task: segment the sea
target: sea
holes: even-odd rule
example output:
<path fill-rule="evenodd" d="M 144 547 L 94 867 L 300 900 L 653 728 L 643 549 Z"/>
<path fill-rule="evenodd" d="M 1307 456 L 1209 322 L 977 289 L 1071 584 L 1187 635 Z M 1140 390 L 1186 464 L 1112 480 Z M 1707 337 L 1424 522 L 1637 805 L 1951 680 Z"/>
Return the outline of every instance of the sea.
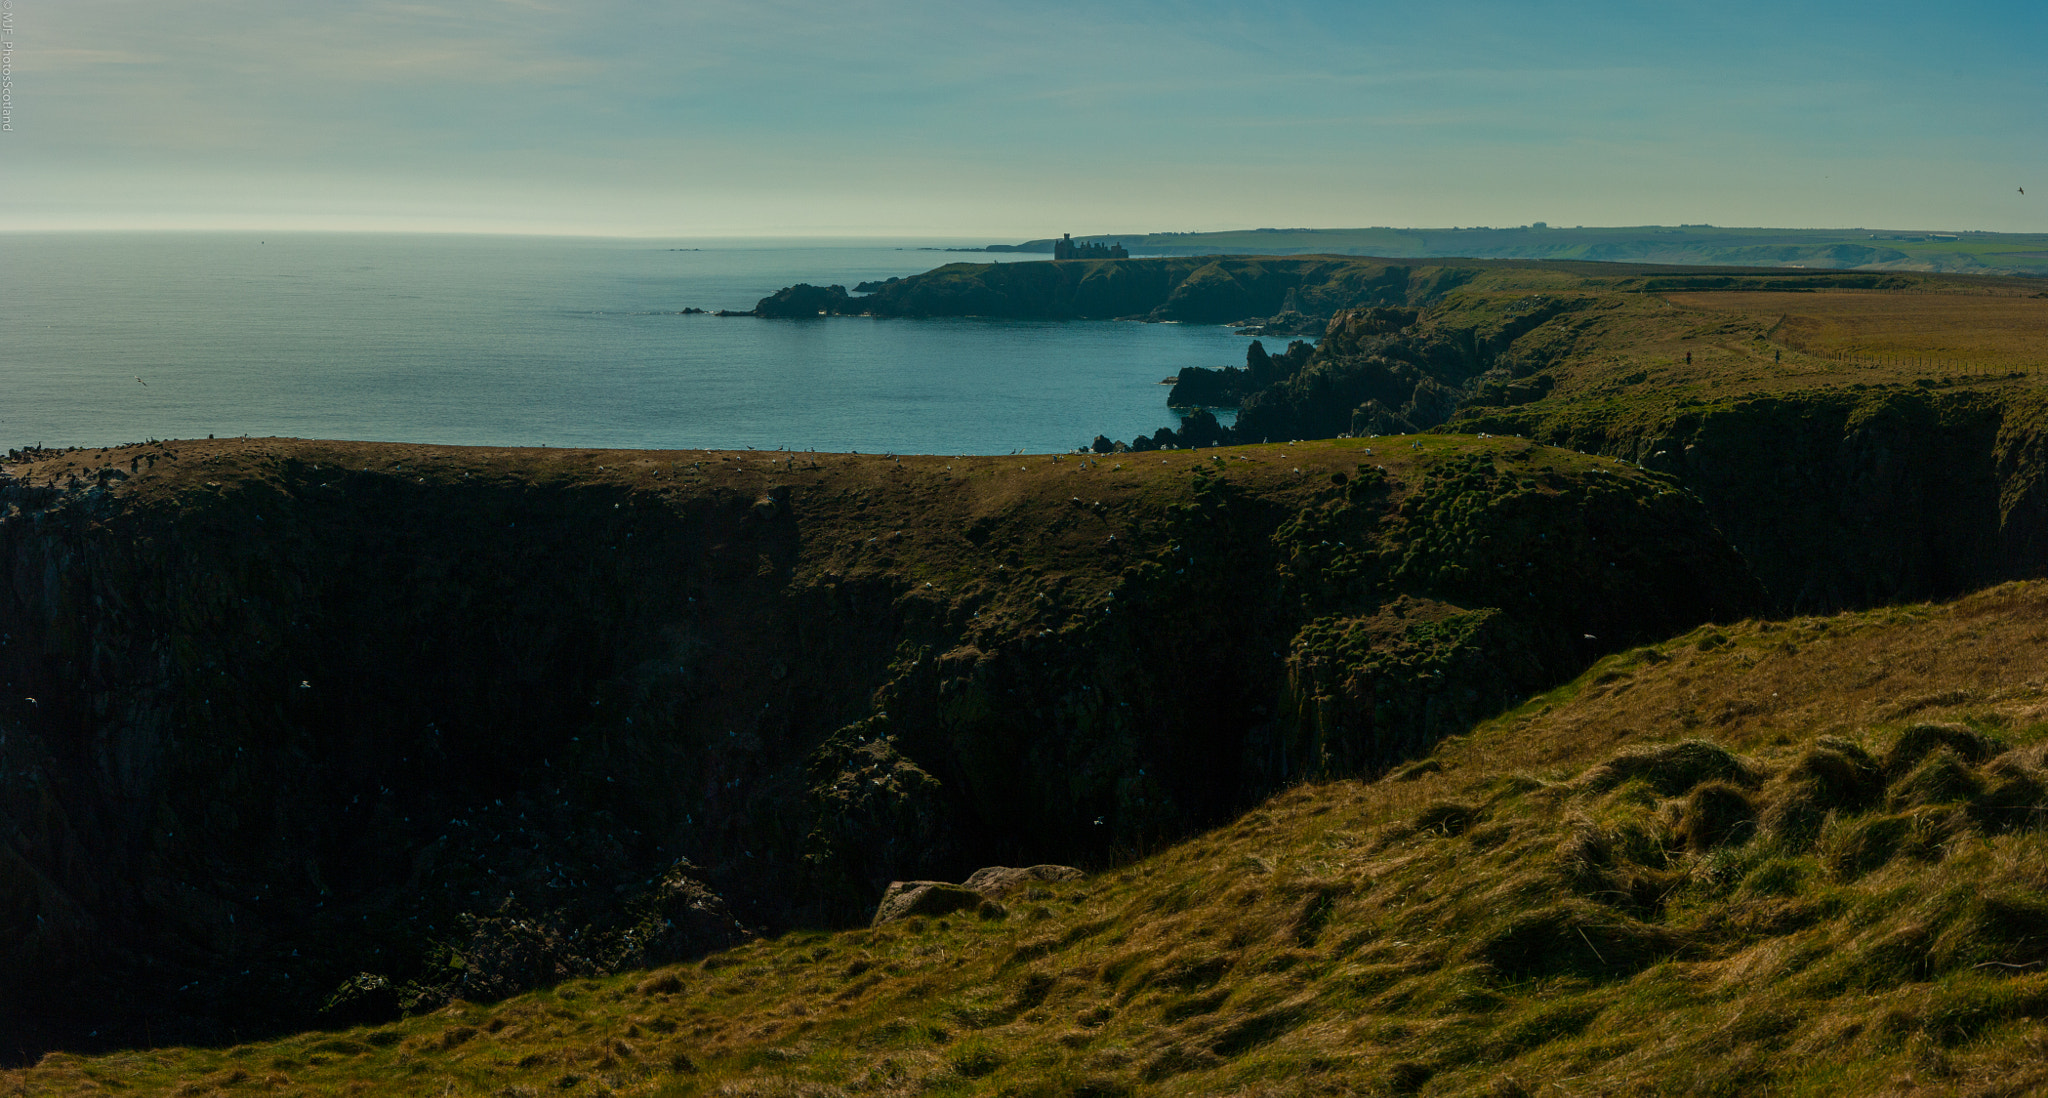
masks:
<path fill-rule="evenodd" d="M 918 273 L 951 261 L 1044 261 L 1040 256 L 946 253 L 947 240 L 668 240 L 389 234 L 47 232 L 0 234 L 0 447 L 107 445 L 156 439 L 243 435 L 505 446 L 764 449 L 961 454 L 1064 451 L 1104 435 L 1123 440 L 1177 423 L 1162 382 L 1185 366 L 1242 366 L 1249 340 L 1226 327 L 1106 321 L 716 317 L 797 282 L 847 285 Z"/>

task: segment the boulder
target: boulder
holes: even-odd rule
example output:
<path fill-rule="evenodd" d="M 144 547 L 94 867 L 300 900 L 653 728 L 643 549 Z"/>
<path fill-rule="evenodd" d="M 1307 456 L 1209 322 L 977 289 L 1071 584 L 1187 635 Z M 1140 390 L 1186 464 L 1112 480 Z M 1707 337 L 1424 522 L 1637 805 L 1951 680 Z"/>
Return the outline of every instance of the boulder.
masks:
<path fill-rule="evenodd" d="M 1084 875 L 1081 870 L 1066 866 L 1043 864 L 1022 868 L 996 866 L 979 869 L 962 884 L 933 881 L 898 881 L 891 884 L 879 904 L 871 927 L 912 916 L 941 916 L 964 910 L 978 910 L 991 917 L 1001 918 L 1002 909 L 996 900 L 1019 888 L 1033 884 L 1079 879 Z"/>
<path fill-rule="evenodd" d="M 1084 875 L 1081 870 L 1069 866 L 1043 864 L 1022 868 L 996 866 L 979 869 L 962 883 L 964 887 L 988 899 L 1000 899 L 1016 889 L 1037 883 L 1048 883 L 1081 879 Z"/>
<path fill-rule="evenodd" d="M 913 916 L 941 916 L 978 907 L 983 903 L 983 896 L 957 884 L 933 881 L 898 881 L 891 884 L 879 904 L 871 927 Z"/>

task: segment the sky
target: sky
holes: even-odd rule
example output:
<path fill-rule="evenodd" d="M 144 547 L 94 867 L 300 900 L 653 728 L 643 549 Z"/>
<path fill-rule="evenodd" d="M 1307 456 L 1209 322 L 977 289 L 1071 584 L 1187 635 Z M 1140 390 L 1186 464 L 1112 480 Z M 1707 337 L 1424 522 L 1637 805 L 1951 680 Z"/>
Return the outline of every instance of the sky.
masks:
<path fill-rule="evenodd" d="M 573 0 L 0 0 L 0 230 L 100 228 L 509 232 L 647 236 L 908 236 L 1019 240 L 1056 234 L 1284 227 L 1682 224 L 2048 231 L 2048 3 L 2025 2 L 1490 2 L 1031 0 Z"/>

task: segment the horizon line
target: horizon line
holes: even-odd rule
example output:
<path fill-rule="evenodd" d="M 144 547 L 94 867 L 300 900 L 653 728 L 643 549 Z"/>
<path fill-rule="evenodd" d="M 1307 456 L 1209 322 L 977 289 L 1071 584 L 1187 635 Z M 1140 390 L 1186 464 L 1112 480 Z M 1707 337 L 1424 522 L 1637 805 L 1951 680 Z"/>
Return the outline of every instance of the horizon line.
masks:
<path fill-rule="evenodd" d="M 134 225 L 0 226 L 0 234 L 94 234 L 98 233 L 372 235 L 503 237 L 624 240 L 872 240 L 958 242 L 976 240 L 1020 244 L 1057 239 L 1053 236 L 1014 237 L 1012 233 L 926 235 L 864 231 L 673 233 L 615 232 L 578 230 L 385 227 L 342 228 L 303 226 L 140 226 Z M 1077 239 L 1179 237 L 1259 233 L 1266 234 L 1372 232 L 1501 232 L 1506 231 L 1563 232 L 1644 229 L 1731 231 L 1834 232 L 1912 232 L 2000 236 L 2048 236 L 2048 232 L 2021 232 L 1981 229 L 1838 226 L 1723 225 L 1702 223 L 1564 226 L 1531 223 L 1515 225 L 1260 227 L 1069 234 Z"/>

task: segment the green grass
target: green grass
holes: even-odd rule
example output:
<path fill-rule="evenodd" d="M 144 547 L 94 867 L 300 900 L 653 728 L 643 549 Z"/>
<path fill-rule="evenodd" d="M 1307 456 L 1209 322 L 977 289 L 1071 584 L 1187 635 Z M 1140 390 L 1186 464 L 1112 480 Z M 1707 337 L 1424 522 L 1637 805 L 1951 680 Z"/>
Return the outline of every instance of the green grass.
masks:
<path fill-rule="evenodd" d="M 672 969 L 571 983 L 490 1005 L 463 1003 L 390 1025 L 225 1049 L 167 1049 L 87 1058 L 58 1054 L 0 1084 L 32 1094 L 647 1094 L 651 1095 L 1396 1093 L 1505 1095 L 1555 1092 L 1665 1094 L 2026 1093 L 2048 1085 L 2048 829 L 2048 686 L 2009 669 L 2041 666 L 2043 585 L 2012 585 L 1954 604 L 1708 628 L 1609 658 L 1580 678 L 1445 745 L 1432 763 L 1376 781 L 1301 785 L 1224 826 L 1119 869 L 1010 896 L 999 918 L 914 919 L 862 931 L 793 933 Z M 1686 704 L 1693 686 L 1735 678 L 1782 702 L 1764 721 L 1735 719 L 1704 735 L 1643 714 Z M 1904 670 L 1874 709 L 1844 667 L 1919 655 L 1950 685 L 1943 701 L 1915 706 L 1919 682 Z M 1690 819 L 1711 809 L 1742 822 L 1706 840 Z M 1822 780 L 1842 758 L 1861 768 L 1857 785 Z"/>

